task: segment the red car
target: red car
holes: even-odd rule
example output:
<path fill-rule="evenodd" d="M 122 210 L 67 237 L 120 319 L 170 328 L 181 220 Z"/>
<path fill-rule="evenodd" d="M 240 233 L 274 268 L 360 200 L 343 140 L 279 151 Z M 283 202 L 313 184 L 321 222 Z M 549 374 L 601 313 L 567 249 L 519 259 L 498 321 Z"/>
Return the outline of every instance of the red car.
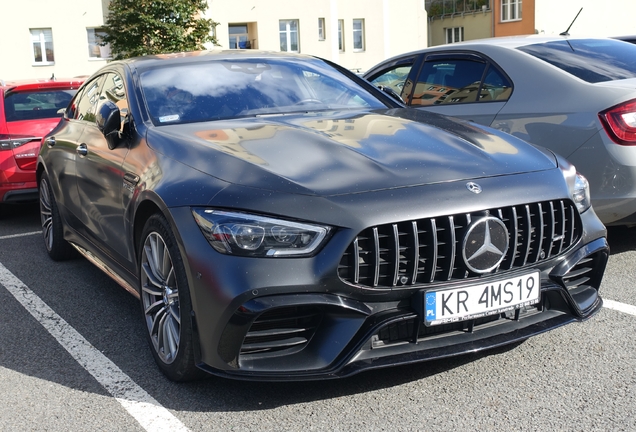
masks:
<path fill-rule="evenodd" d="M 83 78 L 65 79 L 54 79 L 11 81 L 11 82 L 0 80 L 0 206 L 6 203 L 18 203 L 37 199 L 37 185 L 35 175 L 36 162 L 42 137 L 52 130 L 58 123 L 65 108 L 83 81 Z"/>

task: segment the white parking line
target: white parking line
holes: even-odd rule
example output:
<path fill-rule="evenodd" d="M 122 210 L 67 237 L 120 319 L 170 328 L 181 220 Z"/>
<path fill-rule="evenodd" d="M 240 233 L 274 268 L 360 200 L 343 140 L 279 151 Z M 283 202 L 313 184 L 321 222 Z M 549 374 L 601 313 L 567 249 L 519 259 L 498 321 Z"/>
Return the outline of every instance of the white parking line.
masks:
<path fill-rule="evenodd" d="M 17 234 L 2 236 L 0 236 L 0 240 L 15 238 L 20 237 L 35 235 L 42 234 L 42 232 L 41 230 L 39 231 L 30 232 Z"/>
<path fill-rule="evenodd" d="M 615 310 L 632 315 L 636 316 L 636 306 L 631 305 L 610 300 L 603 299 L 603 306 L 609 309 Z"/>
<path fill-rule="evenodd" d="M 187 427 L 182 423 L 169 411 L 160 404 L 90 343 L 61 317 L 57 314 L 21 281 L 0 263 L 0 282 L 47 331 L 70 353 L 73 358 L 101 384 L 146 431 L 155 432 L 190 431 Z"/>

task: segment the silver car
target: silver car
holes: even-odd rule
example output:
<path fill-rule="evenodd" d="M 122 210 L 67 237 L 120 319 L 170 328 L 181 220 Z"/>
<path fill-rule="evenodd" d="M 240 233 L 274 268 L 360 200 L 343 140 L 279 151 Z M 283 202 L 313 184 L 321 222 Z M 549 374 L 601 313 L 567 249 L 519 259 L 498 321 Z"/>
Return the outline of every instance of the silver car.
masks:
<path fill-rule="evenodd" d="M 411 107 L 463 118 L 507 132 L 532 143 L 546 147 L 569 159 L 590 182 L 592 198 L 595 210 L 606 225 L 636 225 L 636 45 L 613 39 L 563 37 L 525 36 L 519 37 L 486 39 L 434 47 L 394 57 L 370 69 L 364 77 L 389 92 L 394 91 Z"/>

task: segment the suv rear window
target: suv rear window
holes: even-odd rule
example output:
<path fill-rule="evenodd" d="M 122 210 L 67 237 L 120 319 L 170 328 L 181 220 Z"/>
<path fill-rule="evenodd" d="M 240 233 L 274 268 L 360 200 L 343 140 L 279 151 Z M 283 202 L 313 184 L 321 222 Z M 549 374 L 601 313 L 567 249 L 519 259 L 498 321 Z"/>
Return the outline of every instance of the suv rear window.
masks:
<path fill-rule="evenodd" d="M 519 47 L 517 49 L 532 55 L 557 67 L 585 81 L 593 83 L 631 78 L 636 77 L 636 45 L 610 39 L 590 39 L 556 41 Z"/>
<path fill-rule="evenodd" d="M 15 121 L 43 119 L 48 118 L 60 117 L 63 115 L 57 112 L 62 108 L 66 108 L 68 104 L 77 90 L 42 90 L 30 92 L 9 92 L 5 97 L 5 105 L 6 121 L 10 122 Z"/>

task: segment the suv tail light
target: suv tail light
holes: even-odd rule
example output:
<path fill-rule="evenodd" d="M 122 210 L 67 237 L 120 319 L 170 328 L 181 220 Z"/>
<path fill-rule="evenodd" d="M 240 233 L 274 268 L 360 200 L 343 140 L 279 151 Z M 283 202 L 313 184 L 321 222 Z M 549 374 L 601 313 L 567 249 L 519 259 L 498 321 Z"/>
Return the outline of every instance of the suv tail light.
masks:
<path fill-rule="evenodd" d="M 636 145 L 636 99 L 619 104 L 599 113 L 599 117 L 608 136 L 615 142 L 622 145 Z"/>
<path fill-rule="evenodd" d="M 29 136 L 11 136 L 2 134 L 0 137 L 0 151 L 13 150 L 13 156 L 18 167 L 24 170 L 35 170 L 38 153 L 40 148 L 41 138 Z"/>

